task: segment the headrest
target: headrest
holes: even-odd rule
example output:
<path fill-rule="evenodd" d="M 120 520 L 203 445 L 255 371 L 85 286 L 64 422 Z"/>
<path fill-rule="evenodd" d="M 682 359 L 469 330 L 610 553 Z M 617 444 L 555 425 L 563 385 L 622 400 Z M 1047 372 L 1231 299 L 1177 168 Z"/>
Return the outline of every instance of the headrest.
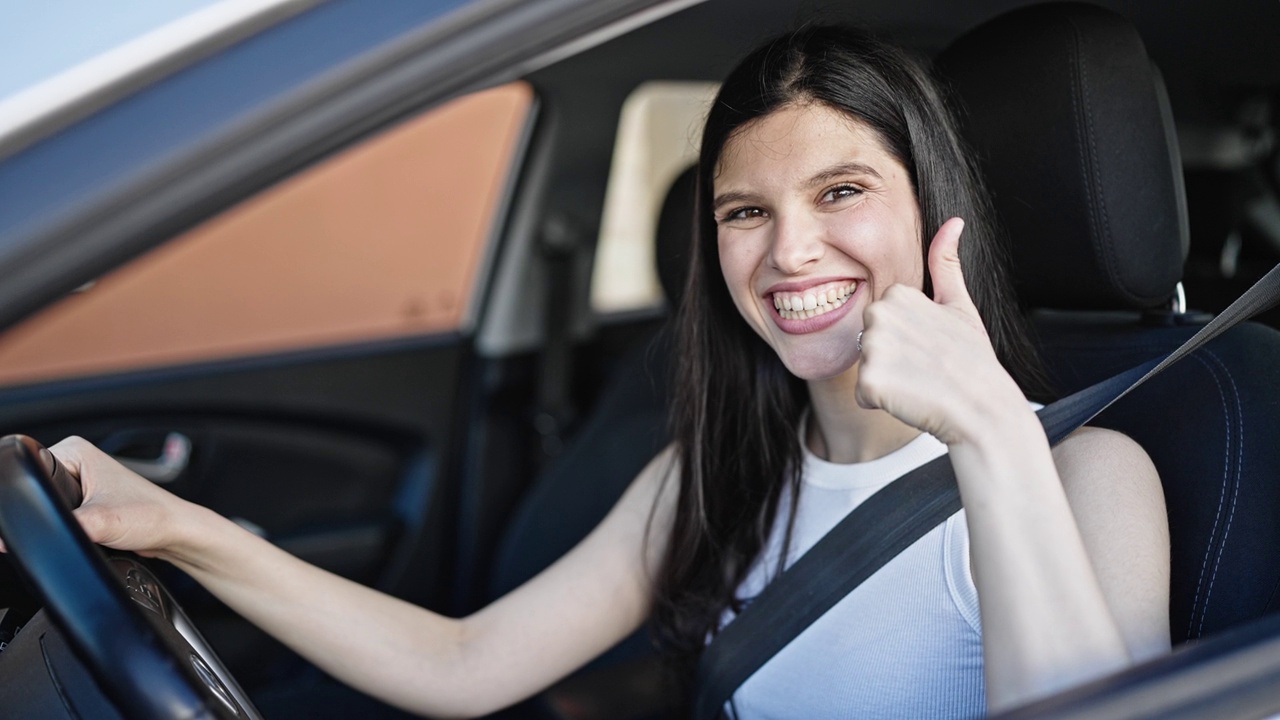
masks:
<path fill-rule="evenodd" d="M 994 199 L 997 215 L 1010 239 L 1015 284 L 1021 300 L 1031 306 L 1065 309 L 1147 309 L 1168 301 L 1180 279 L 1189 237 L 1180 161 L 1165 89 L 1135 29 L 1121 16 L 1093 5 L 1066 3 L 1025 8 L 1005 14 L 965 34 L 935 60 L 936 70 L 954 92 L 962 134 L 976 153 Z"/>
<path fill-rule="evenodd" d="M 657 226 L 655 251 L 658 275 L 670 308 L 677 307 L 682 296 L 687 275 L 693 243 L 696 179 L 696 164 L 688 168 L 676 177 L 669 189 L 662 207 Z"/>

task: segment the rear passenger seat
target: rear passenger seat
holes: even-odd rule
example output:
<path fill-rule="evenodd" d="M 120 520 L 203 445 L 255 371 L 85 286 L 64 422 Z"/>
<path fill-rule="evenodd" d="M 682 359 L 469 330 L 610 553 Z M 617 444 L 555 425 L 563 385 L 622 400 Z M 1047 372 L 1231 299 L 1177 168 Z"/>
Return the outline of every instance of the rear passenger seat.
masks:
<path fill-rule="evenodd" d="M 602 520 L 635 476 L 669 441 L 666 402 L 674 352 L 674 329 L 669 321 L 656 333 L 635 345 L 619 363 L 592 410 L 557 458 L 531 485 L 500 542 L 488 589 L 489 600 L 495 599 L 524 583 L 570 550 Z M 578 706 L 602 696 L 611 698 L 611 707 L 576 717 L 636 717 L 622 714 L 642 698 L 624 696 L 628 689 L 642 692 L 660 679 L 645 659 L 654 655 L 646 628 L 639 630 L 559 689 L 502 717 L 562 717 L 567 692 Z M 690 167 L 676 178 L 668 192 L 659 220 L 655 250 L 659 277 L 673 315 L 682 293 L 692 237 L 696 168 Z M 638 676 L 634 671 L 637 666 L 645 667 Z"/>

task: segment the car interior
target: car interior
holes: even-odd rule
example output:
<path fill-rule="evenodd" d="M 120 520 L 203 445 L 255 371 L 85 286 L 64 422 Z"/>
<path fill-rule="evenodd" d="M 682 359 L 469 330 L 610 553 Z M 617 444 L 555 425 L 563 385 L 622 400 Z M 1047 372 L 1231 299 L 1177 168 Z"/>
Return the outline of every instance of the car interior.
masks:
<path fill-rule="evenodd" d="M 1177 347 L 1205 323 L 1209 316 L 1175 304 L 1190 239 L 1178 144 L 1166 89 L 1135 28 L 1121 16 L 1092 6 L 1054 5 L 1011 12 L 961 36 L 935 62 L 961 108 L 963 133 L 980 158 L 1009 240 L 1020 298 L 1031 313 L 1058 397 L 1066 395 Z M 1115 405 L 1094 422 L 1134 436 L 1151 454 L 1165 485 L 1173 543 L 1171 634 L 1176 645 L 1237 626 L 1276 611 L 1280 572 L 1273 548 L 1279 501 L 1271 446 L 1244 442 L 1244 428 L 1264 434 L 1278 422 L 1270 401 L 1280 390 L 1276 378 L 1255 371 L 1280 349 L 1280 334 L 1268 326 L 1242 325 Z M 554 516 L 584 484 L 564 477 L 577 458 L 568 454 L 525 500 L 517 516 L 526 523 Z M 688 231 L 663 234 L 662 229 L 692 227 L 692 219 L 675 222 L 668 213 L 689 212 L 690 174 L 673 182 L 657 237 L 659 259 L 688 242 Z M 610 399 L 623 387 L 652 386 L 654 375 L 627 370 L 607 388 Z M 580 475 L 600 472 L 599 457 L 586 461 Z M 518 576 L 522 581 L 553 559 L 554 555 Z M 662 287 L 672 296 L 668 267 Z M 589 522 L 572 539 L 585 537 Z M 499 593 L 519 583 L 499 584 Z M 611 421 L 616 433 L 629 430 Z"/>
<path fill-rule="evenodd" d="M 661 298 L 623 311 L 600 312 L 592 303 L 592 273 L 623 107 L 646 80 L 715 81 L 751 46 L 779 31 L 812 22 L 855 22 L 889 35 L 932 60 L 984 172 L 1009 246 L 1018 296 L 1026 307 L 1055 392 L 1062 396 L 1174 349 L 1280 259 L 1280 69 L 1270 39 L 1280 27 L 1280 6 L 1238 2 L 1214 8 L 1135 3 L 847 3 L 826 5 L 709 0 L 522 75 L 535 97 L 466 320 L 450 331 L 0 387 L 0 428 L 51 444 L 68 435 L 83 435 L 118 456 L 155 464 L 177 453 L 182 466 L 166 487 L 231 517 L 305 559 L 423 606 L 458 616 L 473 611 L 537 574 L 586 535 L 668 437 L 666 418 L 674 340 L 667 322 L 680 297 L 693 223 L 693 170 L 685 164 L 660 179 L 651 253 Z M 1201 658 L 1215 637 L 1242 644 L 1280 637 L 1273 621 L 1280 606 L 1280 451 L 1269 438 L 1280 423 L 1280 314 L 1266 313 L 1224 335 L 1115 404 L 1095 421 L 1133 436 L 1153 458 L 1165 488 L 1172 544 L 1171 635 L 1176 655 Z M 344 688 L 244 622 L 179 572 L 148 563 L 267 717 L 400 717 L 404 714 Z M 670 710 L 667 681 L 644 629 L 570 678 L 496 718 L 658 718 Z M 1030 707 L 1009 717 L 1086 717 L 1156 671 L 1139 670 Z M 36 606 L 7 562 L 0 577 L 0 640 L 12 643 Z M 1114 716 L 1173 716 L 1166 692 L 1121 707 Z M 1263 690 L 1240 696 L 1278 713 L 1280 701 Z M 13 651 L 0 653 L 0 678 L 17 662 Z M 11 693 L 0 690 L 0 704 L 24 702 Z"/>

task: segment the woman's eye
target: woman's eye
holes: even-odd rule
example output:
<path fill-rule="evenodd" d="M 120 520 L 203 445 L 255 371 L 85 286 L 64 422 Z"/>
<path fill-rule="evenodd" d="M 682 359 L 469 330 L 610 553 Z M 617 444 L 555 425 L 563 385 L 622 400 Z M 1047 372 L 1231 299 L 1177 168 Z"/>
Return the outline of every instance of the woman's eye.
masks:
<path fill-rule="evenodd" d="M 748 221 L 762 219 L 768 216 L 765 211 L 757 207 L 744 207 L 729 211 L 722 216 L 721 222 Z"/>
<path fill-rule="evenodd" d="M 832 188 L 823 194 L 822 199 L 823 203 L 833 203 L 862 193 L 860 188 L 850 185 L 842 185 Z"/>

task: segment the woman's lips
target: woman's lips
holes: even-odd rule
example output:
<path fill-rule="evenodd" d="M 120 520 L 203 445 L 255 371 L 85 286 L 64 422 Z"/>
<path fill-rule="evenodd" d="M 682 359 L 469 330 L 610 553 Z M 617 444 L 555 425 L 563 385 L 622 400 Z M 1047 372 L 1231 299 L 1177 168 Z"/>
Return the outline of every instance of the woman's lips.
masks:
<path fill-rule="evenodd" d="M 806 334 L 825 329 L 846 315 L 853 306 L 853 300 L 862 284 L 858 281 L 844 280 L 790 292 L 774 291 L 769 299 L 773 306 L 773 317 L 776 325 L 787 334 Z"/>

